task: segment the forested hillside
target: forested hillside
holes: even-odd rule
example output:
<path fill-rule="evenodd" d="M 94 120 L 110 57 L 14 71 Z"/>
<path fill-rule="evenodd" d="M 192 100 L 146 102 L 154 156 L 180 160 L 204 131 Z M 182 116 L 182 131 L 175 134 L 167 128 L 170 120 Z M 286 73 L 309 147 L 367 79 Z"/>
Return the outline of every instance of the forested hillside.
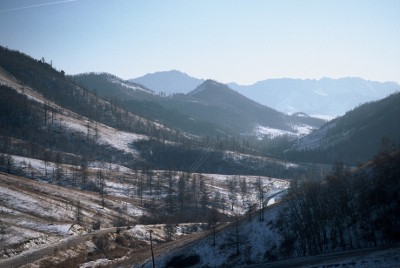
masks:
<path fill-rule="evenodd" d="M 349 165 L 355 165 L 366 161 L 371 158 L 381 150 L 397 148 L 400 144 L 400 123 L 398 119 L 400 116 L 400 93 L 395 93 L 379 101 L 364 104 L 356 108 L 342 116 L 328 123 L 319 129 L 307 136 L 299 139 L 297 143 L 287 152 L 287 156 L 292 160 L 307 161 L 318 161 L 328 163 L 333 163 L 336 161 L 341 161 Z"/>
<path fill-rule="evenodd" d="M 0 47 L 0 60 L 2 68 L 16 78 L 19 82 L 32 88 L 41 94 L 47 99 L 62 107 L 93 120 L 110 125 L 121 130 L 129 131 L 133 131 L 137 133 L 150 134 L 157 126 L 116 106 L 100 99 L 92 93 L 84 88 L 80 87 L 66 79 L 65 75 L 63 71 L 59 72 L 43 60 L 36 60 L 19 52 Z M 158 133 L 166 133 L 161 129 L 157 129 Z M 46 108 L 45 102 L 43 107 Z"/>
<path fill-rule="evenodd" d="M 251 265 L 258 265 L 258 267 L 301 267 L 305 265 L 339 267 L 388 267 L 395 266 L 399 263 L 398 244 L 400 237 L 400 198 L 398 193 L 400 189 L 400 151 L 387 151 L 378 155 L 371 161 L 356 169 L 351 170 L 338 163 L 331 173 L 321 180 L 316 179 L 315 174 L 310 173 L 306 178 L 292 180 L 286 195 L 278 205 L 269 207 L 245 218 L 237 218 L 230 227 L 178 250 L 173 250 L 155 259 L 156 266 L 179 267 L 185 265 L 223 267 L 227 265 L 233 267 Z M 151 262 L 147 262 L 145 267 L 152 267 Z M 380 254 L 369 254 L 381 252 Z"/>
<path fill-rule="evenodd" d="M 276 225 L 284 239 L 281 245 L 282 253 L 289 255 L 315 255 L 338 249 L 343 250 L 392 244 L 400 242 L 400 194 L 400 151 L 388 151 L 378 155 L 370 162 L 363 166 L 352 171 L 340 164 L 322 181 L 312 179 L 297 182 L 293 181 L 288 195 Z"/>

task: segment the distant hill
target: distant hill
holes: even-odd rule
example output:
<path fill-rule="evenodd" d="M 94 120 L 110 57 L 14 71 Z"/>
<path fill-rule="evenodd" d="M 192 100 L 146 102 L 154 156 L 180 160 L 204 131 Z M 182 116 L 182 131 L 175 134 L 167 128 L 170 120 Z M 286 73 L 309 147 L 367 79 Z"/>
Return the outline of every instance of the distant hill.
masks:
<path fill-rule="evenodd" d="M 143 85 L 153 90 L 158 93 L 162 92 L 169 95 L 176 93 L 187 93 L 195 88 L 205 80 L 192 77 L 182 72 L 174 70 L 169 71 L 159 72 L 147 74 L 141 77 L 130 79 L 130 81 Z"/>
<path fill-rule="evenodd" d="M 340 117 L 328 123 L 319 129 L 300 139 L 296 145 L 287 153 L 294 159 L 305 161 L 320 161 L 332 163 L 336 161 L 342 161 L 346 163 L 353 164 L 364 162 L 371 158 L 380 151 L 388 147 L 388 149 L 397 148 L 400 144 L 400 93 L 395 93 L 381 100 L 364 104 L 360 106 Z"/>
<path fill-rule="evenodd" d="M 226 85 L 217 82 L 212 80 L 208 80 L 187 95 L 193 99 L 191 107 L 186 111 L 193 116 L 203 117 L 203 120 L 208 120 L 218 125 L 225 125 L 232 129 L 234 129 L 241 134 L 248 134 L 265 136 L 288 135 L 303 135 L 299 131 L 299 127 L 303 126 L 307 126 L 311 128 L 318 128 L 324 121 L 319 119 L 311 118 L 306 115 L 302 116 L 295 115 L 289 116 L 251 100 L 233 90 Z M 196 110 L 199 104 L 207 105 L 200 110 Z"/>
<path fill-rule="evenodd" d="M 94 92 L 101 97 L 112 98 L 130 98 L 136 95 L 145 94 L 154 94 L 153 91 L 141 85 L 128 81 L 122 79 L 115 76 L 111 74 L 105 73 L 88 73 L 71 76 L 68 77 L 75 82 Z"/>
<path fill-rule="evenodd" d="M 244 86 L 233 83 L 229 84 L 230 87 L 242 94 L 262 104 L 286 113 L 303 112 L 308 114 L 329 117 L 335 117 L 343 114 L 361 104 L 367 102 L 381 99 L 396 91 L 400 91 L 400 87 L 397 83 L 391 82 L 382 83 L 373 81 L 369 81 L 359 78 L 346 78 L 336 79 L 324 78 L 320 80 L 312 80 L 290 79 L 285 78 L 281 79 L 270 79 L 258 82 L 252 85 Z"/>

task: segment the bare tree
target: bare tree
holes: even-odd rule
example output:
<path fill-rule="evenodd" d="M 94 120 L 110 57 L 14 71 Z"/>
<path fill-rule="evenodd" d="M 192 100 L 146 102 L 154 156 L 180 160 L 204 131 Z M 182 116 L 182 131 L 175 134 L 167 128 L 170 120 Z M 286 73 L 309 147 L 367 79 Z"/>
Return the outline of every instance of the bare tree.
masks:
<path fill-rule="evenodd" d="M 201 195 L 200 200 L 201 206 L 203 211 L 204 211 L 205 213 L 206 209 L 209 199 L 209 194 L 207 186 L 205 182 L 204 176 L 202 175 L 200 175 L 199 182 L 199 190 Z"/>
<path fill-rule="evenodd" d="M 167 208 L 169 213 L 172 214 L 175 208 L 175 200 L 174 196 L 175 190 L 173 178 L 170 173 L 167 174 L 168 178 L 168 183 L 166 200 Z"/>
<path fill-rule="evenodd" d="M 14 162 L 13 157 L 9 154 L 7 154 L 6 157 L 6 170 L 8 174 L 10 174 L 14 167 Z"/>
<path fill-rule="evenodd" d="M 216 203 L 213 199 L 212 205 L 209 216 L 208 220 L 208 224 L 211 229 L 212 229 L 213 233 L 213 242 L 212 246 L 215 246 L 216 244 L 216 229 L 218 225 L 219 217 L 218 211 L 216 205 Z"/>
<path fill-rule="evenodd" d="M 237 190 L 236 188 L 237 184 L 237 179 L 235 175 L 234 177 L 233 177 L 227 181 L 228 193 L 229 191 L 228 197 L 231 204 L 231 211 L 233 211 L 234 207 L 234 205 L 237 201 L 237 194 L 236 196 Z"/>
<path fill-rule="evenodd" d="M 88 175 L 88 164 L 86 158 L 83 157 L 81 161 L 80 170 L 80 177 L 82 185 L 80 186 L 85 187 L 87 185 Z"/>
<path fill-rule="evenodd" d="M 239 180 L 240 192 L 242 200 L 242 204 L 245 205 L 248 195 L 248 187 L 246 177 L 239 177 Z"/>
<path fill-rule="evenodd" d="M 166 239 L 167 242 L 172 241 L 173 235 L 175 232 L 175 225 L 169 221 L 165 224 L 164 230 Z"/>
<path fill-rule="evenodd" d="M 259 218 L 260 220 L 264 220 L 264 192 L 263 183 L 261 177 L 258 177 L 255 183 L 255 187 L 257 192 L 257 196 L 259 204 L 259 212 L 260 210 Z"/>
<path fill-rule="evenodd" d="M 55 183 L 59 185 L 63 178 L 63 170 L 61 166 L 61 156 L 60 152 L 58 152 L 56 153 L 55 164 Z"/>
<path fill-rule="evenodd" d="M 97 184 L 99 188 L 99 193 L 101 197 L 101 205 L 103 209 L 105 205 L 105 200 L 104 198 L 106 193 L 105 186 L 106 186 L 105 179 L 105 174 L 99 169 L 97 172 L 96 176 L 97 178 Z"/>
<path fill-rule="evenodd" d="M 138 195 L 140 199 L 140 204 L 142 207 L 143 203 L 143 195 L 144 181 L 143 174 L 139 174 L 138 181 L 138 190 L 137 188 Z"/>
<path fill-rule="evenodd" d="M 196 213 L 197 212 L 198 206 L 198 196 L 197 177 L 194 173 L 191 177 L 191 183 L 190 187 L 191 197 L 192 202 L 195 208 Z"/>
<path fill-rule="evenodd" d="M 78 201 L 76 206 L 75 221 L 80 224 L 82 221 L 83 216 L 82 213 L 82 209 L 80 201 Z"/>
<path fill-rule="evenodd" d="M 178 185 L 178 201 L 180 206 L 181 212 L 184 208 L 184 206 L 186 199 L 186 194 L 187 186 L 186 179 L 183 173 L 179 176 Z"/>

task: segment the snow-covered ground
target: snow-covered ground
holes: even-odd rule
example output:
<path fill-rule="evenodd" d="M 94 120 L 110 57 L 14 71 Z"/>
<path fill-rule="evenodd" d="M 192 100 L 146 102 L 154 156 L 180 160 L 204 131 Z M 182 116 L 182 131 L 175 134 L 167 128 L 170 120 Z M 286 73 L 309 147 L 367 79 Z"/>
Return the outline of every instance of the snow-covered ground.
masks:
<path fill-rule="evenodd" d="M 266 137 L 270 138 L 274 138 L 282 136 L 297 137 L 302 137 L 307 135 L 311 133 L 311 132 L 316 128 L 308 125 L 296 125 L 292 126 L 293 130 L 294 131 L 290 131 L 278 129 L 273 128 L 259 125 L 258 125 L 254 128 L 253 132 L 260 140 Z"/>
<path fill-rule="evenodd" d="M 322 148 L 330 144 L 324 144 L 320 142 L 326 140 L 324 139 L 329 129 L 335 127 L 338 120 L 334 120 L 330 122 L 326 124 L 321 128 L 313 132 L 306 136 L 299 139 L 297 143 L 294 147 L 294 149 L 299 150 L 313 150 L 318 148 Z"/>
<path fill-rule="evenodd" d="M 118 78 L 111 75 L 110 74 L 109 78 L 108 78 L 110 82 L 121 85 L 123 87 L 128 88 L 126 89 L 130 89 L 133 91 L 142 91 L 150 94 L 154 94 L 154 93 L 150 91 L 132 83 L 129 81 L 124 81 Z"/>
<path fill-rule="evenodd" d="M 103 124 L 90 122 L 87 120 L 79 120 L 72 118 L 69 116 L 57 115 L 59 122 L 72 132 L 77 132 L 85 134 L 85 135 L 89 132 L 90 137 L 97 135 L 97 139 L 95 139 L 99 144 L 103 144 L 111 146 L 117 149 L 134 155 L 138 155 L 138 152 L 130 147 L 129 144 L 136 141 L 142 140 L 146 140 L 149 138 L 146 136 L 137 134 L 118 130 Z"/>
<path fill-rule="evenodd" d="M 237 230 L 235 223 L 226 229 L 216 234 L 214 243 L 214 236 L 211 234 L 207 237 L 186 247 L 168 251 L 167 253 L 156 258 L 155 261 L 157 267 L 165 267 L 174 259 L 189 259 L 197 256 L 198 260 L 193 267 L 240 267 L 255 264 L 268 264 L 269 261 L 276 261 L 280 253 L 280 244 L 283 240 L 274 226 L 274 222 L 281 208 L 282 207 L 276 206 L 264 212 L 265 219 L 261 222 L 258 217 L 254 216 L 249 220 L 245 219 L 239 222 Z M 312 265 L 305 265 L 304 260 L 300 259 L 298 267 L 316 267 L 320 268 L 329 267 L 353 267 L 362 268 L 385 267 L 400 267 L 400 251 L 398 245 L 393 248 L 385 249 L 368 249 L 355 252 L 344 253 L 343 257 L 336 257 L 335 253 L 330 257 L 325 257 L 320 260 L 316 257 L 311 259 Z M 152 263 L 148 261 L 140 267 L 152 267 Z M 294 267 L 292 261 L 296 261 L 296 258 L 289 261 L 290 267 Z M 284 260 L 280 260 L 279 267 L 284 267 Z M 324 259 L 330 259 L 325 262 Z"/>
<path fill-rule="evenodd" d="M 117 208 L 122 208 L 125 216 L 128 220 L 134 221 L 147 214 L 147 209 L 138 205 L 137 185 L 134 181 L 135 176 L 145 176 L 145 174 L 138 173 L 124 166 L 100 162 L 89 162 L 88 167 L 89 180 L 97 184 L 97 171 L 101 170 L 105 175 L 106 207 L 102 208 L 100 193 L 82 191 L 33 180 L 0 174 L 0 198 L 2 221 L 7 226 L 7 234 L 0 237 L 5 245 L 15 247 L 13 251 L 8 251 L 7 255 L 2 255 L 0 258 L 5 258 L 25 251 L 28 247 L 32 249 L 51 243 L 59 241 L 66 237 L 87 232 L 91 227 L 91 222 L 99 215 L 103 218 L 102 227 L 111 226 L 113 221 L 118 214 Z M 249 203 L 257 203 L 257 192 L 254 185 L 257 180 L 261 180 L 265 194 L 263 199 L 267 202 L 270 196 L 287 188 L 290 184 L 285 180 L 265 177 L 251 176 L 240 176 L 246 179 L 248 187 L 248 192 L 244 197 L 240 194 L 239 185 L 236 185 L 236 200 L 232 211 L 229 199 L 228 182 L 237 176 L 214 174 L 191 174 L 198 176 L 203 176 L 212 199 L 217 193 L 225 203 L 224 212 L 228 215 L 242 215 L 247 212 Z M 28 178 L 34 174 L 35 179 L 51 180 L 55 163 L 19 156 L 11 156 L 15 166 L 19 167 Z M 155 170 L 153 181 L 160 180 L 162 187 L 161 198 L 165 198 L 167 181 L 163 170 Z M 62 164 L 64 182 L 72 179 L 72 169 L 79 170 L 79 167 Z M 81 213 L 86 223 L 77 228 L 75 221 L 78 201 L 81 202 L 82 209 Z M 155 194 L 150 195 L 149 190 L 143 189 L 143 200 L 151 200 L 156 198 Z M 188 232 L 182 225 L 174 229 L 177 237 Z M 181 176 L 181 172 L 175 172 L 175 182 Z M 159 238 L 162 242 L 165 238 L 160 230 Z M 45 179 L 45 168 L 47 168 L 48 178 Z M 0 254 L 6 254 L 1 252 L 6 248 L 0 248 Z M 141 232 L 144 236 L 146 232 Z"/>
<path fill-rule="evenodd" d="M 195 267 L 201 267 L 205 266 L 214 267 L 227 266 L 231 265 L 236 266 L 248 263 L 255 263 L 263 261 L 268 254 L 274 254 L 277 244 L 280 240 L 280 236 L 276 232 L 272 226 L 272 222 L 278 213 L 278 209 L 275 207 L 265 212 L 265 221 L 260 221 L 257 216 L 253 216 L 250 221 L 246 219 L 240 222 L 238 228 L 237 236 L 235 223 L 227 229 L 216 234 L 216 244 L 213 245 L 214 238 L 212 234 L 206 238 L 199 241 L 190 246 L 183 249 L 173 250 L 166 254 L 156 258 L 156 267 L 165 267 L 172 258 L 179 255 L 186 256 L 199 256 L 199 261 Z M 236 238 L 239 238 L 239 251 L 240 255 L 236 257 Z M 144 264 L 144 267 L 153 267 L 151 262 Z"/>
<path fill-rule="evenodd" d="M 8 86 L 14 89 L 19 93 L 23 94 L 30 99 L 42 104 L 45 103 L 57 111 L 58 112 L 53 114 L 53 118 L 54 122 L 74 133 L 79 133 L 88 134 L 92 137 L 98 135 L 96 140 L 99 144 L 103 144 L 111 146 L 117 149 L 133 155 L 138 155 L 137 151 L 131 148 L 129 144 L 135 141 L 146 139 L 149 137 L 146 136 L 117 130 L 109 126 L 103 124 L 90 121 L 89 119 L 76 114 L 73 112 L 59 106 L 53 102 L 45 99 L 42 94 L 27 86 L 21 84 L 12 76 L 0 69 L 0 83 Z M 163 126 L 157 123 L 153 123 L 157 128 L 162 128 Z M 128 84 L 124 84 L 125 87 L 133 87 Z M 141 119 L 141 120 L 145 121 L 147 120 Z"/>

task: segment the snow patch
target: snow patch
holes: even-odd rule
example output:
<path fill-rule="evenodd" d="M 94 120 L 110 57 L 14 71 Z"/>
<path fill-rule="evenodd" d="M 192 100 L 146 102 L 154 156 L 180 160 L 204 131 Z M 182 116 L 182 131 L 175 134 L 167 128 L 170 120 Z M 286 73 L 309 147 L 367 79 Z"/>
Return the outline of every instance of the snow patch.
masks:
<path fill-rule="evenodd" d="M 111 263 L 112 261 L 108 259 L 104 258 L 100 258 L 102 259 L 98 259 L 95 261 L 91 261 L 83 264 L 78 267 L 83 268 L 99 267 L 102 267 L 107 265 Z"/>
<path fill-rule="evenodd" d="M 295 135 L 294 133 L 289 131 L 278 129 L 258 125 L 254 130 L 254 133 L 261 139 L 263 136 L 267 136 L 271 138 L 276 138 L 276 137 L 288 135 L 291 136 Z"/>
<path fill-rule="evenodd" d="M 260 140 L 264 137 L 275 138 L 283 136 L 300 137 L 307 135 L 313 131 L 316 128 L 309 125 L 293 125 L 292 127 L 293 131 L 290 131 L 273 128 L 259 125 L 258 125 L 254 128 L 253 132 Z"/>
<path fill-rule="evenodd" d="M 117 149 L 134 155 L 138 155 L 138 152 L 130 147 L 130 144 L 136 141 L 142 140 L 146 140 L 149 138 L 146 136 L 128 132 L 120 131 L 105 125 L 101 124 L 96 124 L 95 126 L 87 121 L 74 120 L 67 117 L 62 118 L 62 122 L 65 122 L 66 127 L 72 130 L 82 133 L 88 133 L 92 136 L 97 135 L 99 144 L 104 144 L 109 145 Z"/>
<path fill-rule="evenodd" d="M 119 79 L 109 77 L 109 81 L 112 83 L 121 85 L 123 87 L 137 91 L 142 91 L 150 94 L 154 94 L 154 93 L 147 90 L 143 88 L 132 84 L 128 82 L 123 81 Z"/>

